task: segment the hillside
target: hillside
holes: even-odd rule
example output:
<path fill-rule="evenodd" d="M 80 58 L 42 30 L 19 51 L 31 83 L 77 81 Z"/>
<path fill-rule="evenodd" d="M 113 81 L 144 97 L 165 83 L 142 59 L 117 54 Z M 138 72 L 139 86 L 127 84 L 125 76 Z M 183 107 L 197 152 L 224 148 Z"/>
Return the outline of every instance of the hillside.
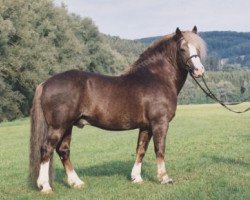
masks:
<path fill-rule="evenodd" d="M 132 64 L 147 47 L 148 46 L 138 41 L 125 39 L 120 38 L 116 36 L 104 35 L 103 35 L 105 42 L 107 42 L 113 50 L 122 55 L 125 59 L 127 64 Z"/>
<path fill-rule="evenodd" d="M 227 67 L 233 67 L 229 64 L 236 65 L 240 65 L 240 67 L 246 68 L 250 68 L 250 33 L 237 32 L 227 31 L 213 31 L 211 32 L 203 32 L 199 33 L 203 39 L 204 39 L 207 44 L 208 51 L 209 57 L 207 58 L 211 59 L 212 56 L 215 61 L 217 60 L 215 59 L 222 61 L 217 64 L 221 65 L 223 65 L 227 64 Z M 160 39 L 163 36 L 158 36 L 154 37 L 151 37 L 135 40 L 143 43 L 146 45 L 148 45 L 156 40 Z"/>

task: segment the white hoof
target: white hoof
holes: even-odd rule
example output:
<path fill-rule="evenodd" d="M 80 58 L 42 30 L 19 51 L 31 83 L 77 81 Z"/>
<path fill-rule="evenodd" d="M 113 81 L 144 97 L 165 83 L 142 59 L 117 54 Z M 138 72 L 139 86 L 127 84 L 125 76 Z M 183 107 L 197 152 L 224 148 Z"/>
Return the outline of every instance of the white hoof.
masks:
<path fill-rule="evenodd" d="M 42 190 L 40 192 L 43 194 L 48 194 L 53 193 L 52 189 L 49 184 L 45 184 L 42 186 Z"/>
<path fill-rule="evenodd" d="M 71 185 L 72 186 L 75 188 L 79 189 L 84 187 L 85 183 L 82 181 L 80 180 L 76 182 Z"/>
<path fill-rule="evenodd" d="M 68 184 L 73 187 L 76 188 L 80 188 L 84 187 L 84 182 L 82 181 L 78 178 L 79 179 L 68 179 Z"/>
<path fill-rule="evenodd" d="M 139 175 L 133 176 L 132 174 L 131 179 L 132 179 L 132 183 L 142 183 L 143 181 L 142 177 Z"/>
<path fill-rule="evenodd" d="M 173 180 L 171 178 L 166 175 L 162 177 L 161 184 L 173 184 Z"/>
<path fill-rule="evenodd" d="M 37 181 L 37 185 L 39 189 L 43 189 L 41 191 L 43 190 L 44 191 L 51 189 L 50 185 L 47 180 L 39 177 Z"/>

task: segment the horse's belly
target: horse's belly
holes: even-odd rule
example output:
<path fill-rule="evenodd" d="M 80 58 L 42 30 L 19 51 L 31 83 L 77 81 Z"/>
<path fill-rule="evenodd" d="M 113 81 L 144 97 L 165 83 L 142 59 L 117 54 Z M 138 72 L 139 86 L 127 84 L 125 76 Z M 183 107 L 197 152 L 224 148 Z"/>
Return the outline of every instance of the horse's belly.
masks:
<path fill-rule="evenodd" d="M 113 115 L 109 113 L 107 113 L 103 115 L 87 116 L 83 118 L 85 119 L 81 121 L 82 123 L 80 124 L 84 125 L 87 124 L 98 127 L 103 129 L 112 130 L 126 130 L 139 128 L 143 126 L 146 126 L 146 123 L 142 118 L 138 117 L 132 117 L 125 115 Z"/>

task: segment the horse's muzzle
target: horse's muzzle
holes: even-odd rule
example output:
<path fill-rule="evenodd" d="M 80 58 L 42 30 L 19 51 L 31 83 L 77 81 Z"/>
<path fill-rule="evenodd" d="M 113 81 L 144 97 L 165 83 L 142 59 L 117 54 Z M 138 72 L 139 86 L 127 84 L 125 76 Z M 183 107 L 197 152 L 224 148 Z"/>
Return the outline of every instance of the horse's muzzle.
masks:
<path fill-rule="evenodd" d="M 203 76 L 205 71 L 203 66 L 202 66 L 198 68 L 194 68 L 192 72 L 192 75 L 197 78 Z"/>

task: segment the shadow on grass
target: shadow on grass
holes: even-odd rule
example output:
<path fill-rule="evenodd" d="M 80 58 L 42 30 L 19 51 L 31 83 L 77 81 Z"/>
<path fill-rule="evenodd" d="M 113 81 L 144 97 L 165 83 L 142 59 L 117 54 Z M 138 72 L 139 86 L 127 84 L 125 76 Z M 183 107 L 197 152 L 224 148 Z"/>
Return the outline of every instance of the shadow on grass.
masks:
<path fill-rule="evenodd" d="M 220 156 L 221 157 L 217 156 L 211 156 L 210 158 L 214 161 L 212 162 L 219 163 L 234 165 L 238 165 L 244 167 L 250 167 L 250 163 L 249 163 L 239 160 L 232 158 L 227 158 Z"/>
<path fill-rule="evenodd" d="M 134 161 L 130 160 L 132 161 L 115 161 L 103 163 L 99 165 L 94 165 L 90 167 L 82 168 L 80 168 L 76 169 L 77 172 L 79 176 L 107 176 L 122 175 L 126 177 L 128 179 L 130 179 L 130 176 L 131 170 L 133 166 Z M 56 173 L 57 179 L 59 182 L 65 182 L 63 181 L 65 178 L 65 173 L 63 169 L 55 169 Z"/>
<path fill-rule="evenodd" d="M 128 161 L 123 161 L 115 160 L 117 161 L 106 162 L 98 165 L 94 165 L 89 167 L 81 168 L 76 169 L 77 172 L 79 176 L 95 176 L 95 177 L 120 175 L 125 177 L 129 180 L 131 180 L 131 178 L 130 176 L 132 168 L 134 164 L 134 160 Z M 63 169 L 55 169 L 56 173 L 57 181 L 60 182 L 66 182 L 64 181 L 65 177 L 65 173 Z M 142 175 L 148 180 L 154 180 L 154 176 L 149 175 L 142 171 L 143 174 Z M 144 166 L 147 165 L 145 162 Z"/>
<path fill-rule="evenodd" d="M 130 175 L 132 167 L 133 167 L 134 161 L 123 161 L 115 160 L 117 161 L 106 162 L 99 165 L 94 165 L 90 167 L 78 169 L 78 171 L 80 175 L 91 176 L 109 176 L 118 175 L 122 175 L 128 178 L 130 178 Z"/>

